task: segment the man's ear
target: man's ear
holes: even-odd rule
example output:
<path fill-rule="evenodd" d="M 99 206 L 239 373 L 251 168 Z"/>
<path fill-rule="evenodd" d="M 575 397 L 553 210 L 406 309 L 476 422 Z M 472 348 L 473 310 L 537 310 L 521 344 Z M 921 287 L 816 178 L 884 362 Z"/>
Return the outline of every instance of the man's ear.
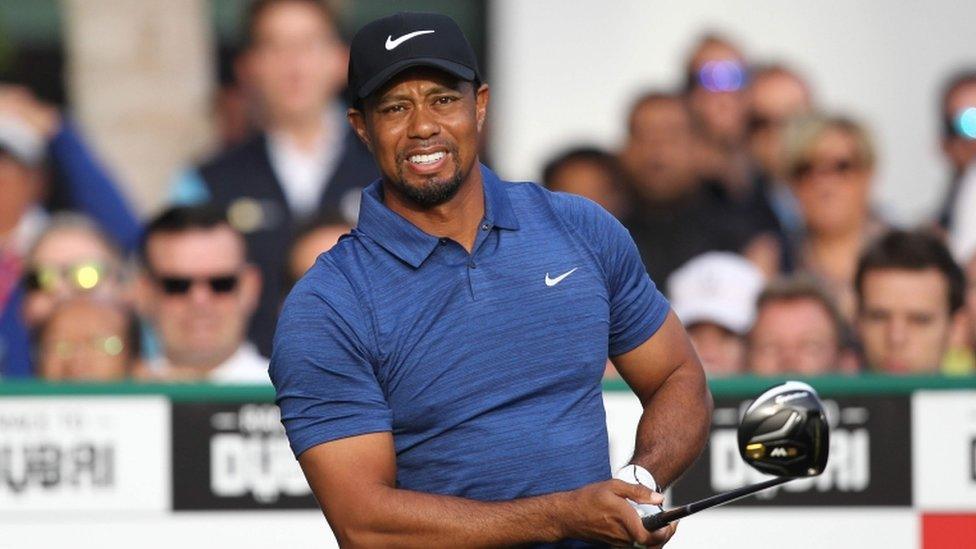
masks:
<path fill-rule="evenodd" d="M 155 307 L 155 303 L 153 283 L 150 279 L 150 275 L 143 270 L 137 274 L 133 286 L 133 305 L 136 312 L 142 317 L 152 317 Z"/>
<path fill-rule="evenodd" d="M 355 108 L 349 108 L 347 111 L 347 119 L 359 138 L 372 154 L 373 151 L 368 135 L 365 114 L 361 111 Z"/>
<path fill-rule="evenodd" d="M 971 324 L 972 321 L 965 306 L 963 306 L 960 310 L 952 314 L 950 318 L 949 335 L 949 348 L 965 348 L 970 344 Z"/>
<path fill-rule="evenodd" d="M 261 287 L 263 282 L 260 270 L 255 265 L 247 264 L 241 274 L 241 287 L 240 298 L 243 304 L 243 308 L 250 316 L 254 311 L 256 309 L 261 291 Z"/>
<path fill-rule="evenodd" d="M 476 103 L 477 125 L 478 132 L 480 133 L 486 119 L 488 105 L 490 97 L 490 91 L 489 87 L 486 83 L 482 83 L 476 91 Z"/>

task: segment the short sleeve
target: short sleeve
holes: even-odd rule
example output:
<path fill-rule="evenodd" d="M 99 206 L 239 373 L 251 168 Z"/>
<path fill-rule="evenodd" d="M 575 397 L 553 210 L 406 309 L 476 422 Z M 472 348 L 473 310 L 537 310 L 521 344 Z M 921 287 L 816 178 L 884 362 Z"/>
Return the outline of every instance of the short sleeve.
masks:
<path fill-rule="evenodd" d="M 392 414 L 373 369 L 368 342 L 369 329 L 361 304 L 340 273 L 329 267 L 320 259 L 289 295 L 278 321 L 269 371 L 288 438 L 296 457 L 312 446 L 342 438 L 392 429 Z"/>
<path fill-rule="evenodd" d="M 555 193 L 557 206 L 571 226 L 578 230 L 585 243 L 600 258 L 607 281 L 610 303 L 609 356 L 616 356 L 634 349 L 649 339 L 661 327 L 670 309 L 670 305 L 651 279 L 629 232 L 619 221 L 597 204 L 578 196 Z"/>

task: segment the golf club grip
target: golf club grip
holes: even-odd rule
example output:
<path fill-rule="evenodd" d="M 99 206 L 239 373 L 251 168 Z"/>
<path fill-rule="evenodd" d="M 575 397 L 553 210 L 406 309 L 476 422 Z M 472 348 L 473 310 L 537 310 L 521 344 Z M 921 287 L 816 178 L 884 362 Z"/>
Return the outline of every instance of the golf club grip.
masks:
<path fill-rule="evenodd" d="M 667 510 L 657 514 L 642 518 L 643 524 L 647 530 L 652 531 L 662 527 L 673 521 L 712 507 L 730 502 L 773 486 L 779 485 L 794 479 L 793 477 L 779 477 L 762 482 L 711 496 L 679 507 Z"/>
<path fill-rule="evenodd" d="M 653 531 L 663 527 L 673 521 L 687 516 L 694 512 L 689 510 L 687 505 L 685 506 L 671 509 L 652 515 L 643 518 L 642 522 L 645 528 L 649 531 Z"/>

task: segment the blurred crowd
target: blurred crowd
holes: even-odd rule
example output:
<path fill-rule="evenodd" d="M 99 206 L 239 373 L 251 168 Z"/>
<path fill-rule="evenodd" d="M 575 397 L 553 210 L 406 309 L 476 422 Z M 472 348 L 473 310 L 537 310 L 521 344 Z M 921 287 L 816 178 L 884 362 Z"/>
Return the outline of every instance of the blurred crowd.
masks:
<path fill-rule="evenodd" d="M 942 149 L 953 176 L 936 219 L 912 229 L 892 227 L 870 204 L 876 154 L 870 132 L 851 115 L 823 112 L 807 79 L 786 64 L 756 64 L 722 35 L 703 36 L 688 53 L 682 88 L 649 90 L 633 100 L 625 123 L 626 139 L 615 151 L 582 144 L 547 161 L 540 182 L 552 190 L 580 194 L 604 206 L 630 231 L 650 274 L 688 330 L 710 376 L 855 374 L 860 373 L 973 375 L 976 368 L 976 167 L 976 82 L 976 67 L 947 81 L 942 96 L 934 99 L 943 126 Z M 254 0 L 242 29 L 247 40 L 233 64 L 236 78 L 214 98 L 222 142 L 218 152 L 173 174 L 170 206 L 144 224 L 127 204 L 119 182 L 103 167 L 70 118 L 16 85 L 0 86 L 0 377 L 74 381 L 148 380 L 266 383 L 276 316 L 285 294 L 310 265 L 355 225 L 360 189 L 379 176 L 371 157 L 346 123 L 343 96 L 347 55 L 334 12 L 319 0 Z M 65 207 L 49 208 L 56 193 Z"/>

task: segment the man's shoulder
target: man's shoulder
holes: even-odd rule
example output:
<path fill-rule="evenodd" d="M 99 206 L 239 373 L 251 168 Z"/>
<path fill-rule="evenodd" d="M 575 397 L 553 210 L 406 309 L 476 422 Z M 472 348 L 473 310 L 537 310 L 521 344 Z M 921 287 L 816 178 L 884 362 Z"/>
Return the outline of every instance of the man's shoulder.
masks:
<path fill-rule="evenodd" d="M 374 269 L 372 264 L 374 254 L 363 234 L 353 229 L 353 233 L 342 236 L 337 244 L 327 251 L 319 255 L 314 263 L 297 283 L 289 294 L 288 300 L 296 299 L 307 303 L 311 301 L 327 303 L 333 305 L 340 303 L 347 305 L 351 303 L 358 303 L 366 297 L 366 279 Z"/>
<path fill-rule="evenodd" d="M 362 267 L 362 243 L 358 240 L 362 237 L 354 234 L 348 234 L 342 236 L 337 244 L 327 251 L 320 254 L 296 286 L 297 289 L 303 282 L 313 283 L 315 287 L 327 287 L 333 290 L 352 289 L 352 282 L 357 276 L 356 270 Z"/>
<path fill-rule="evenodd" d="M 600 205 L 584 197 L 570 193 L 551 191 L 540 185 L 532 183 L 516 183 L 511 187 L 510 196 L 519 196 L 520 202 L 538 215 L 549 215 L 564 226 L 566 230 L 587 235 L 594 231 L 598 232 L 609 230 L 619 224 L 615 218 Z"/>
<path fill-rule="evenodd" d="M 281 311 L 275 336 L 275 349 L 282 347 L 284 337 L 289 341 L 288 346 L 315 345 L 311 339 L 314 327 L 326 326 L 338 332 L 354 334 L 363 341 L 369 341 L 372 330 L 372 313 L 365 279 L 369 273 L 363 266 L 364 248 L 353 238 L 345 235 L 336 246 L 321 255 L 289 292 Z"/>

